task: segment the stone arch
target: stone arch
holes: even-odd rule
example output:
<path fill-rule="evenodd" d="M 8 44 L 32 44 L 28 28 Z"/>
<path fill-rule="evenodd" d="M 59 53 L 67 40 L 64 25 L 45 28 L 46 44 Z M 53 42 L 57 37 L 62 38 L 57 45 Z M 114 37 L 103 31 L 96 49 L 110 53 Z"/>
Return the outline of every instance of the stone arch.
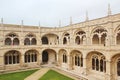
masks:
<path fill-rule="evenodd" d="M 20 62 L 21 57 L 21 53 L 19 51 L 15 50 L 9 50 L 11 51 L 7 51 L 4 55 L 4 64 L 6 65 L 15 64 L 19 64 Z"/>
<path fill-rule="evenodd" d="M 104 54 L 98 51 L 90 51 L 92 52 L 88 52 L 87 56 L 86 54 L 86 60 L 87 58 L 86 62 L 87 70 L 88 68 L 89 72 L 93 72 L 94 73 L 99 72 L 103 72 L 104 75 L 106 71 L 106 58 Z"/>
<path fill-rule="evenodd" d="M 31 32 L 29 33 L 28 33 L 24 36 L 27 37 L 35 37 L 37 36 L 33 33 Z"/>
<path fill-rule="evenodd" d="M 19 45 L 19 39 L 18 38 L 14 38 L 13 41 L 13 45 Z"/>
<path fill-rule="evenodd" d="M 38 51 L 34 49 L 29 49 L 31 50 L 27 50 L 24 55 L 24 62 L 26 63 L 30 63 L 37 62 L 38 61 L 38 57 L 39 53 Z"/>
<path fill-rule="evenodd" d="M 74 70 L 75 69 L 76 71 L 79 66 L 79 68 L 83 67 L 83 55 L 80 51 L 76 50 L 72 50 L 70 53 L 70 68 Z M 81 72 L 82 72 L 82 71 L 81 70 Z"/>
<path fill-rule="evenodd" d="M 114 32 L 115 36 L 115 41 L 117 45 L 120 45 L 120 24 L 115 30 Z"/>
<path fill-rule="evenodd" d="M 109 69 L 111 69 L 112 79 L 117 80 L 120 78 L 120 53 L 119 53 L 112 55 L 110 61 L 111 59 L 110 64 L 111 68 Z"/>
<path fill-rule="evenodd" d="M 54 45 L 59 44 L 59 36 L 55 34 L 51 33 L 47 34 L 44 34 L 41 39 L 42 40 L 42 44 L 47 44 Z"/>
<path fill-rule="evenodd" d="M 70 34 L 68 32 L 64 32 L 62 36 L 62 43 L 65 44 L 69 44 L 70 42 Z"/>
<path fill-rule="evenodd" d="M 80 37 L 79 38 L 79 44 L 84 44 L 85 42 L 86 36 L 86 32 L 82 30 L 80 30 L 76 32 L 75 35 L 75 43 L 77 43 L 76 40 L 76 38 Z"/>
<path fill-rule="evenodd" d="M 67 34 L 71 34 L 67 31 L 66 31 L 62 33 L 62 38 Z"/>
<path fill-rule="evenodd" d="M 118 33 L 119 28 L 120 30 L 120 25 L 119 25 L 115 28 L 114 33 L 114 34 Z"/>
<path fill-rule="evenodd" d="M 80 37 L 78 36 L 76 36 L 75 41 L 75 43 L 79 45 L 80 43 Z"/>
<path fill-rule="evenodd" d="M 58 34 L 54 33 L 46 33 L 42 34 L 42 37 L 47 35 L 52 34 L 58 36 Z"/>
<path fill-rule="evenodd" d="M 48 63 L 49 64 L 55 64 L 56 63 L 57 55 L 56 51 L 52 49 L 45 49 L 43 50 L 42 51 L 42 63 L 44 64 Z"/>
<path fill-rule="evenodd" d="M 108 33 L 108 29 L 102 26 L 96 26 L 98 27 L 94 27 L 91 31 L 90 33 L 92 37 L 92 32 L 93 34 L 95 30 L 99 29 L 103 29 L 107 31 Z"/>
<path fill-rule="evenodd" d="M 37 42 L 36 35 L 32 33 L 28 33 L 26 36 L 25 34 L 24 45 L 37 45 Z"/>
<path fill-rule="evenodd" d="M 37 43 L 37 42 L 36 38 L 32 38 L 31 43 L 31 45 L 36 45 Z"/>
<path fill-rule="evenodd" d="M 105 46 L 107 41 L 106 40 L 108 39 L 107 36 L 108 38 L 107 34 L 108 32 L 106 28 L 101 27 L 98 27 L 94 28 L 91 32 L 92 45 L 93 44 L 101 44 Z"/>
<path fill-rule="evenodd" d="M 59 66 L 64 67 L 64 68 L 67 67 L 66 64 L 68 62 L 67 58 L 68 54 L 66 50 L 64 49 L 60 49 L 58 52 L 58 60 Z"/>
<path fill-rule="evenodd" d="M 4 36 L 8 36 L 12 34 L 13 34 L 18 37 L 20 36 L 16 33 L 14 32 L 10 32 L 8 33 Z"/>
<path fill-rule="evenodd" d="M 47 37 L 45 36 L 43 36 L 41 40 L 42 40 L 42 44 L 48 44 L 49 42 L 47 41 L 49 41 Z"/>
<path fill-rule="evenodd" d="M 63 39 L 63 44 L 67 44 L 67 38 L 65 36 Z"/>
<path fill-rule="evenodd" d="M 25 38 L 24 43 L 24 45 L 30 45 L 30 39 L 29 38 Z"/>
<path fill-rule="evenodd" d="M 11 38 L 6 38 L 5 41 L 5 45 L 11 45 L 12 43 L 12 42 Z"/>
<path fill-rule="evenodd" d="M 93 44 L 99 44 L 99 36 L 96 34 L 94 34 L 92 40 Z"/>
<path fill-rule="evenodd" d="M 78 29 L 74 31 L 74 37 L 76 34 L 77 33 L 80 31 L 84 31 L 85 32 L 83 29 L 79 28 Z"/>
<path fill-rule="evenodd" d="M 15 33 L 8 33 L 5 37 L 5 39 L 4 44 L 7 45 L 19 45 L 19 36 Z"/>

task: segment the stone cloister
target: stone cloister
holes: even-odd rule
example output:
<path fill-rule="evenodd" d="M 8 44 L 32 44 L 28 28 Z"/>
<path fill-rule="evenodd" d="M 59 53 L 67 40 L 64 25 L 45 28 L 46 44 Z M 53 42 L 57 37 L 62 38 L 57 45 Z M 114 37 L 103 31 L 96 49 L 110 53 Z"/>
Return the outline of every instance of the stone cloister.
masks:
<path fill-rule="evenodd" d="M 2 19 L 1 21 L 0 28 L 0 69 L 1 71 L 12 70 L 23 69 L 39 67 L 42 65 L 47 64 L 51 64 L 61 69 L 70 71 L 79 75 L 87 79 L 90 79 L 91 77 L 95 79 L 104 80 L 119 80 L 120 78 L 120 14 L 116 14 L 114 15 L 108 15 L 108 16 L 92 20 L 88 20 L 80 23 L 75 24 L 71 24 L 67 26 L 61 27 L 51 27 L 33 26 L 27 26 L 23 24 L 19 25 L 11 24 L 4 24 Z"/>

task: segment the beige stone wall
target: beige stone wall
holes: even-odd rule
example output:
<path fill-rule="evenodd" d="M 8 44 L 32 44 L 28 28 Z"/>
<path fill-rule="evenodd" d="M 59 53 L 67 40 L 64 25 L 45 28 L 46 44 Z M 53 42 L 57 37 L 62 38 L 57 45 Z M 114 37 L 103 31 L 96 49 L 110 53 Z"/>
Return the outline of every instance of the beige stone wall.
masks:
<path fill-rule="evenodd" d="M 119 31 L 118 30 L 120 27 L 120 14 L 116 14 L 116 15 L 107 16 L 105 17 L 87 21 L 76 24 L 68 25 L 68 26 L 53 28 L 54 27 L 51 28 L 35 26 L 16 25 L 8 24 L 0 24 L 0 68 L 1 70 L 5 70 L 13 68 L 20 69 L 20 68 L 37 67 L 42 63 L 42 52 L 45 50 L 49 49 L 49 61 L 53 62 L 56 61 L 61 68 L 68 69 L 74 72 L 80 74 L 78 75 L 83 75 L 87 77 L 88 78 L 92 77 L 96 77 L 102 80 L 118 80 L 119 76 L 117 76 L 117 70 L 116 68 L 117 58 L 119 58 L 120 54 L 120 45 L 117 45 L 116 41 L 116 37 Z M 106 64 L 106 72 L 103 72 L 92 70 L 91 59 L 94 53 L 100 53 L 105 56 Z M 20 63 L 18 64 L 5 65 L 4 62 L 4 56 L 8 51 L 12 51 L 10 50 L 15 50 L 20 52 L 21 56 L 20 59 Z M 96 34 L 94 31 L 98 29 L 105 29 L 107 32 L 107 38 L 105 38 L 105 45 L 103 44 L 93 44 L 92 39 L 94 34 Z M 29 50 L 34 50 L 38 52 L 38 55 L 37 62 L 31 63 L 25 63 L 24 60 L 24 54 Z M 6 34 L 7 35 L 12 33 L 15 34 L 18 36 L 20 43 L 19 45 L 5 45 Z M 74 65 L 73 56 L 71 56 L 72 52 L 74 53 L 74 50 L 79 51 L 83 56 L 83 65 L 82 67 L 76 66 Z M 24 45 L 24 39 L 25 39 L 27 34 L 31 34 L 35 35 L 35 36 L 37 43 L 36 45 Z M 85 39 L 83 39 L 83 44 L 78 45 L 76 44 L 75 43 L 76 33 L 80 31 L 84 31 L 86 35 Z M 43 45 L 41 41 L 41 39 L 43 36 L 47 36 L 49 43 L 50 44 Z M 68 42 L 65 46 L 63 43 L 63 38 L 64 38 L 66 33 L 67 33 L 70 35 L 67 41 Z M 63 63 L 62 59 L 62 55 L 64 52 L 67 56 L 67 63 Z M 51 52 L 52 49 L 55 52 Z M 117 55 L 118 55 L 118 57 L 114 57 Z M 56 60 L 55 60 L 55 56 L 56 56 Z M 78 35 L 81 36 L 81 35 L 82 34 Z M 101 36 L 98 37 L 101 38 Z"/>

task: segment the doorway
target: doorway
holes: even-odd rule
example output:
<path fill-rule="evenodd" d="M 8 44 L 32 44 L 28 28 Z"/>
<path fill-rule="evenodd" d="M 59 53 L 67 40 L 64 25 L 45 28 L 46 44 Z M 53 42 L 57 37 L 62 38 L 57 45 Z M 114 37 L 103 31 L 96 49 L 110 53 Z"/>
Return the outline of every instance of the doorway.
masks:
<path fill-rule="evenodd" d="M 48 61 L 48 52 L 47 51 L 43 51 L 42 56 L 42 61 L 43 63 L 47 63 Z"/>

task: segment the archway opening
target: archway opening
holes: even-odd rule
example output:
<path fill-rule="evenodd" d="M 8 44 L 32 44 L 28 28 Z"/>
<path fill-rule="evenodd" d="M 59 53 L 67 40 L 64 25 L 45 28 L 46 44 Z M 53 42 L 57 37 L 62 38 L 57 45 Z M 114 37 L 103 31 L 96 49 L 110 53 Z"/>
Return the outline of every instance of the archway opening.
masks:
<path fill-rule="evenodd" d="M 19 64 L 20 62 L 20 53 L 18 51 L 12 50 L 13 51 L 8 51 L 4 56 L 4 64 L 6 65 L 15 64 Z"/>
<path fill-rule="evenodd" d="M 37 58 L 38 52 L 35 50 L 30 50 L 26 52 L 24 56 L 24 62 L 27 63 L 37 62 Z"/>
<path fill-rule="evenodd" d="M 67 44 L 67 40 L 66 37 L 64 37 L 63 42 L 63 44 Z"/>
<path fill-rule="evenodd" d="M 42 36 L 42 44 L 48 44 L 48 38 L 44 36 L 43 38 Z"/>
<path fill-rule="evenodd" d="M 42 54 L 42 63 L 44 64 L 48 63 L 49 64 L 54 64 L 55 63 L 57 58 L 56 57 L 56 51 L 55 51 L 52 49 L 47 49 L 43 51 Z"/>
<path fill-rule="evenodd" d="M 78 46 L 80 43 L 80 37 L 78 35 L 75 40 L 75 42 Z"/>
<path fill-rule="evenodd" d="M 15 33 L 11 33 L 5 36 L 5 45 L 19 45 L 19 40 L 18 35 L 14 34 Z"/>
<path fill-rule="evenodd" d="M 58 53 L 58 62 L 59 66 L 65 69 L 69 68 L 68 67 L 68 63 L 67 65 L 68 61 L 68 54 L 66 50 L 64 49 L 60 49 Z"/>
<path fill-rule="evenodd" d="M 120 76 L 120 59 L 118 59 L 117 64 L 117 75 Z"/>
<path fill-rule="evenodd" d="M 106 60 L 105 56 L 101 53 L 96 51 L 93 51 L 89 53 L 88 54 L 86 58 L 87 60 L 86 64 L 87 62 L 87 67 L 89 71 L 94 73 L 98 72 L 102 72 L 105 73 L 106 71 Z"/>
<path fill-rule="evenodd" d="M 83 67 L 83 56 L 81 52 L 77 50 L 73 50 L 72 52 L 71 50 L 70 57 L 71 57 L 70 60 L 70 65 L 71 69 L 76 70 L 77 70 L 78 67 L 81 68 Z"/>
<path fill-rule="evenodd" d="M 97 34 L 95 34 L 92 39 L 93 44 L 99 44 L 99 38 Z"/>
<path fill-rule="evenodd" d="M 120 78 L 120 53 L 116 54 L 115 55 L 111 57 L 111 61 L 110 66 L 111 64 L 111 69 L 114 69 L 112 70 L 111 70 L 111 74 L 114 74 L 112 78 L 115 80 L 119 80 Z"/>
<path fill-rule="evenodd" d="M 42 61 L 43 63 L 47 63 L 48 61 L 48 52 L 47 51 L 43 51 L 42 56 Z"/>
<path fill-rule="evenodd" d="M 118 33 L 116 39 L 117 46 L 118 45 L 120 45 L 120 33 Z"/>

